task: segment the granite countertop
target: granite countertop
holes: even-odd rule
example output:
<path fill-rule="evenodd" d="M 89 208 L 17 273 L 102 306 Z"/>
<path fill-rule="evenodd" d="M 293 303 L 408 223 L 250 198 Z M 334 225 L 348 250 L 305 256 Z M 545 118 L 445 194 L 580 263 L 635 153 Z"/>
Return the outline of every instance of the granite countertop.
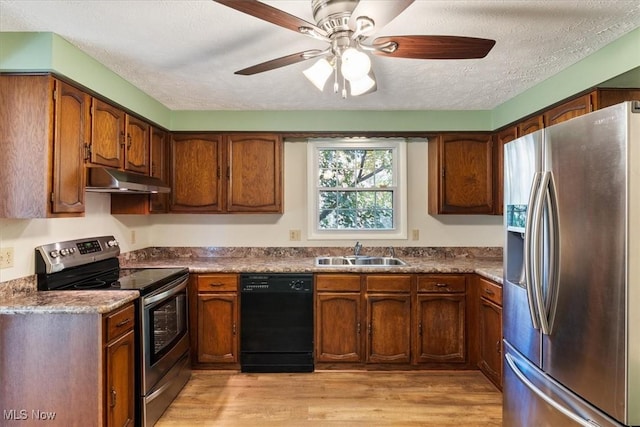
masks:
<path fill-rule="evenodd" d="M 248 258 L 228 257 L 208 257 L 204 258 L 165 258 L 123 262 L 122 268 L 160 268 L 187 267 L 191 273 L 242 273 L 246 272 L 259 273 L 345 273 L 349 272 L 358 273 L 476 273 L 502 285 L 502 261 L 493 259 L 434 259 L 401 257 L 408 264 L 404 266 L 355 266 L 351 267 L 337 266 L 315 266 L 315 257 L 252 257 Z"/>
<path fill-rule="evenodd" d="M 0 314 L 43 313 L 85 313 L 105 314 L 117 309 L 132 301 L 136 300 L 139 296 L 139 292 L 135 291 L 37 291 L 28 293 L 20 293 L 0 299 Z"/>
<path fill-rule="evenodd" d="M 315 266 L 315 256 L 298 249 L 283 251 L 279 248 L 269 250 L 243 249 L 239 252 L 233 248 L 212 256 L 207 250 L 190 248 L 166 249 L 156 250 L 152 248 L 132 256 L 121 258 L 121 268 L 188 268 L 191 273 L 366 273 L 421 274 L 475 273 L 502 285 L 502 261 L 496 257 L 477 257 L 473 249 L 469 250 L 448 249 L 435 251 L 441 256 L 432 257 L 429 249 L 424 253 L 405 253 L 398 256 L 408 264 L 404 266 Z M 139 297 L 138 291 L 53 291 L 41 292 L 37 291 L 35 275 L 13 281 L 0 289 L 0 314 L 25 313 L 94 313 L 103 314 L 114 310 Z M 330 250 L 313 248 L 321 253 L 331 253 Z M 454 256 L 466 253 L 471 256 Z M 337 249 L 342 253 L 345 249 Z M 280 256 L 273 256 L 274 252 Z"/>

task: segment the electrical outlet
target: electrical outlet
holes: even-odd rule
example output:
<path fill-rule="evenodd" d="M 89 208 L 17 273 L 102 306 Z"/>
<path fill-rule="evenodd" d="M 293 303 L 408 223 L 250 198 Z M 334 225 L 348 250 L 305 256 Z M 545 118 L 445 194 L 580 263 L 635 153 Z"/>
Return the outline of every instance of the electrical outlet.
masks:
<path fill-rule="evenodd" d="M 301 230 L 297 230 L 289 230 L 289 240 L 292 241 L 300 241 L 301 239 Z"/>
<path fill-rule="evenodd" d="M 4 248 L 0 249 L 0 269 L 9 268 L 14 266 L 14 248 L 12 247 L 7 247 L 9 248 Z"/>
<path fill-rule="evenodd" d="M 135 244 L 136 242 L 136 232 L 135 230 L 131 230 L 130 237 L 130 242 L 131 244 Z"/>
<path fill-rule="evenodd" d="M 412 240 L 416 241 L 419 240 L 419 229 L 413 229 L 411 234 L 412 238 Z"/>

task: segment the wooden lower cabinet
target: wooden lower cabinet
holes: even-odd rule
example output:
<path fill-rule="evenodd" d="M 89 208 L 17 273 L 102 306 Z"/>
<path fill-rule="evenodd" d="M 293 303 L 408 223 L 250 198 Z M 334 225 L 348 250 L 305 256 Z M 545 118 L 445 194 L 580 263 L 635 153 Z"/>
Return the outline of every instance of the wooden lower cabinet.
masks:
<path fill-rule="evenodd" d="M 477 277 L 480 292 L 479 305 L 479 326 L 480 330 L 479 339 L 480 358 L 478 363 L 478 367 L 498 388 L 502 389 L 502 357 L 503 353 L 502 342 L 502 290 L 501 286 L 483 278 Z"/>
<path fill-rule="evenodd" d="M 96 312 L 73 313 L 65 312 L 34 312 L 15 314 L 0 314 L 0 341 L 2 345 L 2 368 L 0 386 L 0 406 L 3 410 L 1 425 L 54 425 L 58 426 L 115 427 L 133 426 L 135 422 L 135 344 L 134 326 L 136 318 L 134 304 L 130 303 L 109 313 L 103 314 Z"/>
<path fill-rule="evenodd" d="M 363 361 L 362 346 L 362 309 L 359 274 L 316 274 L 315 279 L 315 285 L 317 292 L 315 303 L 315 336 L 316 362 L 347 362 L 358 363 Z"/>
<path fill-rule="evenodd" d="M 234 274 L 201 274 L 196 276 L 195 282 L 196 286 L 195 293 L 195 311 L 196 319 L 192 323 L 192 339 L 195 345 L 195 361 L 197 365 L 222 364 L 226 366 L 238 363 L 239 309 L 239 302 L 237 289 L 238 285 L 238 276 Z"/>
<path fill-rule="evenodd" d="M 411 290 L 412 276 L 408 275 L 364 275 L 367 335 L 366 344 L 366 363 L 411 363 Z"/>
<path fill-rule="evenodd" d="M 417 279 L 417 289 L 415 317 L 416 318 L 415 363 L 463 363 L 467 362 L 466 327 L 466 277 L 462 275 L 419 275 Z"/>
<path fill-rule="evenodd" d="M 107 426 L 133 426 L 135 417 L 135 340 L 133 326 L 134 326 L 135 312 L 132 304 L 123 309 L 106 317 L 107 341 L 105 345 L 106 387 L 105 393 L 106 403 Z"/>

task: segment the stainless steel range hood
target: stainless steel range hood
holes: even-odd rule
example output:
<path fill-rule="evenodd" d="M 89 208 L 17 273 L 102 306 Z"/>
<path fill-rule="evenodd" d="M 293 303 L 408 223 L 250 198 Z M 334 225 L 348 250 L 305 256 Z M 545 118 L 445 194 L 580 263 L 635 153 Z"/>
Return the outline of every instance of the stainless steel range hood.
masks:
<path fill-rule="evenodd" d="M 158 178 L 118 170 L 101 167 L 88 167 L 88 179 L 86 191 L 91 192 L 116 193 L 135 193 L 140 194 L 145 193 L 149 194 L 156 193 L 166 193 L 170 192 L 170 188 Z"/>

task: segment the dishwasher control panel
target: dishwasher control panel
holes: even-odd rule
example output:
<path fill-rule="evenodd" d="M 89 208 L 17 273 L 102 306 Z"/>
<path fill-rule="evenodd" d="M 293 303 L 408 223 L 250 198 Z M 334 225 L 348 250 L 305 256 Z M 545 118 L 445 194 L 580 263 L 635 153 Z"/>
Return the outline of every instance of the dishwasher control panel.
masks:
<path fill-rule="evenodd" d="M 266 292 L 313 292 L 313 274 L 295 274 L 289 273 L 275 274 L 242 274 L 240 277 L 240 291 L 245 293 Z"/>

